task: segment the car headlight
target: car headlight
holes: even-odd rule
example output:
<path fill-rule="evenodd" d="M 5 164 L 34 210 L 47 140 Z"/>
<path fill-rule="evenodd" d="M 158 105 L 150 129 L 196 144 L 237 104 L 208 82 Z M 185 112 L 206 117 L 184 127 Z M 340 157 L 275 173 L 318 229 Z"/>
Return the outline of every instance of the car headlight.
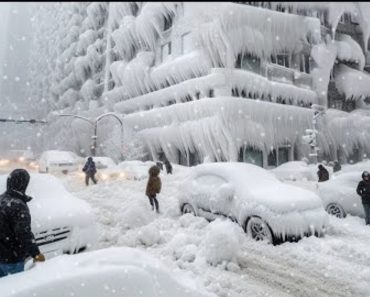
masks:
<path fill-rule="evenodd" d="M 110 177 L 106 174 L 104 172 L 101 176 L 101 178 L 104 180 L 106 180 Z"/>

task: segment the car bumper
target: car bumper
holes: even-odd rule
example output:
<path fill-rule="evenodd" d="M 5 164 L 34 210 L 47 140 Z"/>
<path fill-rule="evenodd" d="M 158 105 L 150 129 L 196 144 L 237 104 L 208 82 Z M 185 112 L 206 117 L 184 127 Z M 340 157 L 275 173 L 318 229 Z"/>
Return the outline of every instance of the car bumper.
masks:
<path fill-rule="evenodd" d="M 95 227 L 72 227 L 71 231 L 66 238 L 53 242 L 49 239 L 49 243 L 43 244 L 39 246 L 41 252 L 46 255 L 47 258 L 50 258 L 66 253 L 72 254 L 80 251 L 83 249 L 90 248 L 94 247 L 97 241 L 97 233 Z"/>

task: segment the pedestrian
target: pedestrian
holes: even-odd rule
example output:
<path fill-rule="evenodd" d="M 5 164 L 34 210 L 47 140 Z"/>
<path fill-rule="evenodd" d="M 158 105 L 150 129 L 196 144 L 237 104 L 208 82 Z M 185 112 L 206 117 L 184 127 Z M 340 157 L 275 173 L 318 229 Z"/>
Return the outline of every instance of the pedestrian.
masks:
<path fill-rule="evenodd" d="M 26 258 L 30 257 L 34 258 L 34 262 L 41 262 L 45 261 L 45 257 L 40 251 L 35 241 L 35 237 L 31 230 L 31 215 L 27 203 L 33 199 L 25 194 L 30 179 L 30 175 L 25 169 L 16 169 L 10 173 L 7 182 L 7 189 L 0 197 L 0 277 L 24 271 L 24 267 Z"/>
<path fill-rule="evenodd" d="M 161 169 L 159 170 L 163 170 L 163 163 L 161 161 L 157 161 L 159 162 L 156 162 L 156 166 L 157 166 Z"/>
<path fill-rule="evenodd" d="M 168 162 L 170 161 L 166 159 L 164 163 L 165 165 L 167 175 L 168 174 L 172 174 L 172 166 L 170 162 Z"/>
<path fill-rule="evenodd" d="M 153 210 L 154 210 L 154 206 L 157 213 L 159 213 L 159 206 L 158 201 L 156 197 L 159 192 L 160 194 L 161 188 L 161 180 L 159 176 L 160 170 L 158 166 L 152 166 L 149 170 L 149 177 L 146 189 L 146 194 L 148 197 Z"/>
<path fill-rule="evenodd" d="M 368 171 L 364 171 L 362 174 L 362 179 L 359 183 L 356 190 L 357 194 L 361 196 L 362 200 L 362 202 L 365 214 L 365 221 L 366 225 L 370 225 L 370 175 Z"/>
<path fill-rule="evenodd" d="M 329 180 L 329 173 L 327 169 L 322 165 L 321 164 L 318 166 L 318 170 L 319 169 L 317 173 L 318 177 L 318 182 L 323 182 Z"/>
<path fill-rule="evenodd" d="M 88 159 L 83 169 L 83 172 L 85 172 L 85 182 L 87 187 L 89 184 L 89 179 L 91 179 L 96 185 L 97 181 L 95 177 L 96 172 L 97 172 L 95 164 L 92 157 L 88 157 Z"/>
<path fill-rule="evenodd" d="M 341 166 L 339 162 L 336 160 L 335 162 L 334 160 L 333 172 L 337 172 L 341 170 Z"/>

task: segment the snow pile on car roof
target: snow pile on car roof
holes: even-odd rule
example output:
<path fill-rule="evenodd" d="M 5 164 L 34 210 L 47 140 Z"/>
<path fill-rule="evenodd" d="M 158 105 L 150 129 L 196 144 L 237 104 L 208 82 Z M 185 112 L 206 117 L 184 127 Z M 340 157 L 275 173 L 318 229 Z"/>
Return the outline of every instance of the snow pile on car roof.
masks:
<path fill-rule="evenodd" d="M 177 271 L 171 271 L 155 258 L 143 252 L 128 248 L 110 248 L 72 256 L 65 255 L 50 260 L 37 266 L 31 270 L 22 273 L 9 276 L 1 280 L 1 297 L 26 297 L 32 296 L 45 297 L 63 297 L 67 296 L 82 297 L 103 297 L 114 296 L 145 297 L 207 297 L 216 296 L 207 292 L 184 274 Z"/>
<path fill-rule="evenodd" d="M 308 166 L 307 162 L 301 161 L 292 161 L 283 164 L 271 170 L 279 180 L 288 180 L 295 181 L 300 180 L 313 181 L 317 180 L 317 178 L 313 169 L 312 166 Z"/>

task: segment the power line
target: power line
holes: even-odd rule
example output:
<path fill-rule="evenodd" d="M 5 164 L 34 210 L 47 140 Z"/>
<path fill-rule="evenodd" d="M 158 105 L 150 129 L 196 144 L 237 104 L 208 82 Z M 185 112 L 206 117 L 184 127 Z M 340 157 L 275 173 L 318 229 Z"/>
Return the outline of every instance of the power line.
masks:
<path fill-rule="evenodd" d="M 23 123 L 40 124 L 47 124 L 47 121 L 43 120 L 29 119 L 30 120 L 18 119 L 8 119 L 0 118 L 0 122 L 8 122 L 19 123 Z"/>

